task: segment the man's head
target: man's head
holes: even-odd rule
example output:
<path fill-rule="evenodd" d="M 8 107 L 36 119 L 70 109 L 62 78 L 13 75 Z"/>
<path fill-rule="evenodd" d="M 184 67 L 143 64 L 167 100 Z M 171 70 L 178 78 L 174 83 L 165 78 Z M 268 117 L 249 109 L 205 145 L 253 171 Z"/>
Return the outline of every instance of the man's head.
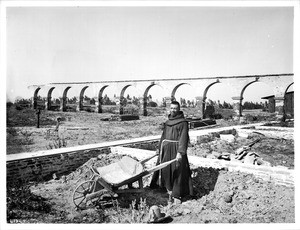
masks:
<path fill-rule="evenodd" d="M 170 107 L 170 112 L 171 116 L 176 116 L 178 114 L 180 110 L 180 106 L 179 102 L 175 101 L 172 101 Z"/>

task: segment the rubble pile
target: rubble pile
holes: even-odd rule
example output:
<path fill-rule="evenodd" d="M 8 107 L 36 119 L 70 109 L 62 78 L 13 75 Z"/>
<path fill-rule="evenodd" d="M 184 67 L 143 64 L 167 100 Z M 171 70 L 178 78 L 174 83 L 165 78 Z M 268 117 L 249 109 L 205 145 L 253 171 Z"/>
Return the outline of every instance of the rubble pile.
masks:
<path fill-rule="evenodd" d="M 199 137 L 196 144 L 189 147 L 188 154 L 205 158 L 213 159 L 217 159 L 254 165 L 273 166 L 280 166 L 292 169 L 294 168 L 294 140 L 271 136 L 262 134 L 254 130 L 246 134 L 245 133 L 234 131 L 230 133 L 225 133 L 221 134 L 213 133 Z"/>

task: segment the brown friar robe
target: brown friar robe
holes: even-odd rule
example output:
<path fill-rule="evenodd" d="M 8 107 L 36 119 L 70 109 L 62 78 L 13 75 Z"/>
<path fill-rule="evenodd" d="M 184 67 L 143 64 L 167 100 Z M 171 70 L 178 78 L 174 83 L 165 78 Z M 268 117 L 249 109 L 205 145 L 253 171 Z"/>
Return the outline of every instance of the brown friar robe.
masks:
<path fill-rule="evenodd" d="M 160 140 L 159 147 L 160 152 L 159 157 L 157 163 L 158 164 L 171 160 L 175 158 L 178 152 L 182 154 L 182 160 L 179 162 L 175 162 L 166 167 L 159 171 L 154 172 L 151 182 L 150 187 L 155 188 L 159 186 L 164 187 L 168 190 L 172 192 L 172 196 L 176 198 L 181 198 L 187 195 L 191 194 L 189 186 L 189 180 L 191 180 L 191 173 L 187 156 L 187 149 L 189 141 L 188 128 L 188 123 L 185 119 L 182 111 L 180 111 L 179 114 L 173 117 L 169 114 L 168 120 L 165 122 L 163 132 Z"/>

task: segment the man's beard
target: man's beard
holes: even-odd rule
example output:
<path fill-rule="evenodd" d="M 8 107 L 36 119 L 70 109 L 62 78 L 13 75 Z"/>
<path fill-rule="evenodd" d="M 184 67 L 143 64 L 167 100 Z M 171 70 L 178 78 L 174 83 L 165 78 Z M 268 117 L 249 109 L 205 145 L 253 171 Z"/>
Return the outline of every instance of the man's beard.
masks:
<path fill-rule="evenodd" d="M 177 110 L 176 112 L 171 112 L 171 116 L 174 117 L 178 114 Z"/>

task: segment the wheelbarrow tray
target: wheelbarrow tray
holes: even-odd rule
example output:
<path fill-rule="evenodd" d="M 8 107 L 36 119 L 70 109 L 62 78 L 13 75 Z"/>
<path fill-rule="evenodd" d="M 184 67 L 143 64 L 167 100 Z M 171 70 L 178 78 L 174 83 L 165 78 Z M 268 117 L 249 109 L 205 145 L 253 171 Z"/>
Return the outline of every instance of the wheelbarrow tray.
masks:
<path fill-rule="evenodd" d="M 143 176 L 143 165 L 139 162 L 127 156 L 125 156 L 119 161 L 103 167 L 98 167 L 97 170 L 102 180 L 111 185 L 111 186 L 118 187 L 122 186 L 124 184 L 130 183 L 131 180 L 136 182 L 135 178 L 139 178 Z"/>
<path fill-rule="evenodd" d="M 130 157 L 126 156 L 125 156 L 119 161 L 103 167 L 98 167 L 97 170 L 102 180 L 100 181 L 104 181 L 108 184 L 112 186 L 117 188 L 123 186 L 123 185 L 132 183 L 153 172 L 163 168 L 172 163 L 176 161 L 176 159 L 163 163 L 152 168 L 148 170 L 144 170 L 143 164 L 140 162 Z"/>

